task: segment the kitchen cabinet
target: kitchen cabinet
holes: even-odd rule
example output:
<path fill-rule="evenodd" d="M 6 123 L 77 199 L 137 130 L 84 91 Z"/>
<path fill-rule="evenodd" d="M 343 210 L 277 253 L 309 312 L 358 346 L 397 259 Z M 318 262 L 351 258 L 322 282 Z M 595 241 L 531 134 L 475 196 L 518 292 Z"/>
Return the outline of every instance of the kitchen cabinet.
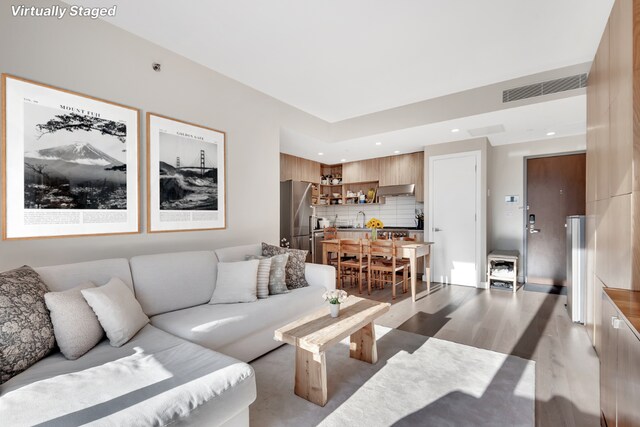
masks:
<path fill-rule="evenodd" d="M 280 155 L 280 181 L 291 180 L 319 183 L 322 175 L 331 175 L 340 179 L 340 185 L 321 185 L 319 193 L 329 195 L 325 203 L 329 205 L 332 193 L 341 194 L 342 204 L 347 204 L 346 195 L 347 191 L 357 192 L 362 191 L 366 192 L 371 188 L 376 188 L 380 185 L 392 185 L 415 184 L 415 197 L 417 202 L 424 202 L 424 152 L 419 152 L 408 154 L 379 158 L 377 158 L 334 165 L 327 165 L 282 153 Z"/>
<path fill-rule="evenodd" d="M 600 388 L 601 414 L 604 419 L 603 425 L 610 427 L 617 426 L 640 426 L 640 409 L 637 404 L 640 399 L 640 343 L 637 330 L 629 319 L 635 319 L 635 325 L 639 324 L 640 297 L 637 292 L 623 290 L 609 289 L 602 293 L 602 339 L 600 355 Z"/>
<path fill-rule="evenodd" d="M 280 155 L 280 181 L 292 180 L 297 181 L 302 181 L 314 183 L 320 183 L 320 163 L 282 153 Z"/>
<path fill-rule="evenodd" d="M 424 152 L 415 153 L 386 157 L 380 159 L 380 186 L 392 185 L 415 184 L 415 193 L 416 201 L 420 202 L 424 202 Z"/>
<path fill-rule="evenodd" d="M 380 161 L 379 157 L 374 159 L 371 159 L 346 163 L 342 164 L 342 173 L 343 181 L 347 183 L 354 183 L 379 181 L 380 169 Z"/>
<path fill-rule="evenodd" d="M 602 319 L 599 315 L 601 307 L 600 288 L 619 288 L 640 290 L 640 152 L 640 132 L 634 131 L 634 113 L 640 109 L 640 55 L 634 55 L 640 48 L 640 0 L 616 0 L 601 39 L 589 73 L 587 85 L 587 166 L 586 176 L 587 188 L 587 204 L 595 218 L 587 222 L 587 242 L 594 255 L 589 257 L 587 269 L 594 272 L 593 286 L 588 286 L 586 301 L 588 307 L 593 307 L 593 322 L 587 322 L 594 345 L 599 352 L 603 344 L 599 341 L 606 326 L 600 324 Z"/>

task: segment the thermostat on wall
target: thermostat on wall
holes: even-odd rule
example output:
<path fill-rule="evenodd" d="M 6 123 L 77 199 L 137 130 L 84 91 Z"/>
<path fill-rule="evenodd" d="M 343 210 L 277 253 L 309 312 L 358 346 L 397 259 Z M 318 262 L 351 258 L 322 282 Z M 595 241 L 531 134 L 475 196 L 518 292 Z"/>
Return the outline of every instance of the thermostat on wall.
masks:
<path fill-rule="evenodd" d="M 520 202 L 519 201 L 519 196 L 517 195 L 509 195 L 505 196 L 505 203 L 511 203 L 511 204 Z"/>

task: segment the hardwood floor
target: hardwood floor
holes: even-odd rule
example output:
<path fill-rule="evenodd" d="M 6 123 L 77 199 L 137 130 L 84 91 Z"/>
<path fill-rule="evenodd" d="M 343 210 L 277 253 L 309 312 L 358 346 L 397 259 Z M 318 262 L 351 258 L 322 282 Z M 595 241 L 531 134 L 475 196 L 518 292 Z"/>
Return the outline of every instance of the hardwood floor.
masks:
<path fill-rule="evenodd" d="M 376 322 L 381 325 L 477 347 L 517 356 L 536 361 L 536 426 L 599 426 L 599 361 L 591 344 L 584 326 L 572 323 L 565 309 L 566 296 L 526 291 L 521 288 L 514 294 L 510 291 L 480 289 L 451 285 L 432 284 L 431 294 L 427 296 L 425 283 L 419 281 L 418 301 L 411 303 L 410 293 L 400 295 L 392 302 L 390 288 L 374 291 L 369 298 L 393 303 L 390 311 Z M 357 290 L 348 288 L 347 292 L 357 294 Z M 498 381 L 499 373 L 493 381 Z"/>

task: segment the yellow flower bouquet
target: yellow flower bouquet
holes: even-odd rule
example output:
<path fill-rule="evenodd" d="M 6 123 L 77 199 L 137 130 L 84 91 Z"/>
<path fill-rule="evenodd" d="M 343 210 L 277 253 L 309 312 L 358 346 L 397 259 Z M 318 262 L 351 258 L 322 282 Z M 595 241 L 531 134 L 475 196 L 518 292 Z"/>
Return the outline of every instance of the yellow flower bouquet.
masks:
<path fill-rule="evenodd" d="M 381 220 L 373 217 L 366 223 L 366 227 L 372 229 L 377 229 L 385 227 Z"/>
<path fill-rule="evenodd" d="M 376 218 L 372 217 L 366 224 L 366 227 L 371 229 L 371 240 L 373 241 L 377 240 L 377 229 L 380 229 L 384 227 L 384 225 L 382 221 Z"/>

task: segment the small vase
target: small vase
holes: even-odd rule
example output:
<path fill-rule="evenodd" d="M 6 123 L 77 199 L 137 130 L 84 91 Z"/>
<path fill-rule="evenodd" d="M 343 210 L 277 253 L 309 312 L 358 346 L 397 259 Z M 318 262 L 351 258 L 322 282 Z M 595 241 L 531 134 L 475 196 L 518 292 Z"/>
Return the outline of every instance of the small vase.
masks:
<path fill-rule="evenodd" d="M 371 239 L 372 241 L 376 241 L 377 239 L 377 229 L 375 228 L 373 228 L 371 232 Z"/>
<path fill-rule="evenodd" d="M 340 304 L 331 304 L 331 303 L 329 304 L 331 317 L 335 318 L 338 317 L 340 309 Z"/>

